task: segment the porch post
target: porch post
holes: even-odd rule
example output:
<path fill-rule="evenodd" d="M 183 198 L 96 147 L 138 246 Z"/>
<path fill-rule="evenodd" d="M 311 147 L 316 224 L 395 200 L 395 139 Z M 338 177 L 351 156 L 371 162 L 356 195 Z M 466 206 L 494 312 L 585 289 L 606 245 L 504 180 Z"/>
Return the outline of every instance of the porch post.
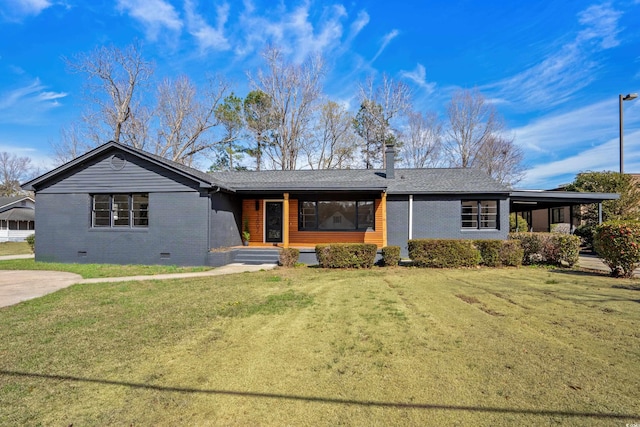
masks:
<path fill-rule="evenodd" d="M 599 202 L 598 205 L 598 224 L 602 224 L 602 215 L 603 217 L 602 208 L 602 202 Z"/>
<path fill-rule="evenodd" d="M 386 205 L 387 193 L 383 191 L 381 198 L 382 220 L 382 247 L 386 247 L 387 245 L 387 212 Z"/>
<path fill-rule="evenodd" d="M 289 193 L 284 193 L 283 214 L 283 247 L 288 249 L 289 245 Z"/>

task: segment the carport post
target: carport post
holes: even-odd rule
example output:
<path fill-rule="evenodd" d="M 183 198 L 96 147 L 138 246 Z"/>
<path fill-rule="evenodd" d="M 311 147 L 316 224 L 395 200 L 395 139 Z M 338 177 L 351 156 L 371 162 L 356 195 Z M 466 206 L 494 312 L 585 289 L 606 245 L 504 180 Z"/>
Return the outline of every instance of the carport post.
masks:
<path fill-rule="evenodd" d="M 602 202 L 599 202 L 598 205 L 598 224 L 602 224 Z"/>

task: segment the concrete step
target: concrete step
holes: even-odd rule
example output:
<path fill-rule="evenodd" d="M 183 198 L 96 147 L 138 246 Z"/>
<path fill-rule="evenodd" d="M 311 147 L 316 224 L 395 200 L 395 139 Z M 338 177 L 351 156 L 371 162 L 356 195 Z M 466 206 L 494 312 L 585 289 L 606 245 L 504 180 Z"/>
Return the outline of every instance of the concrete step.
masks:
<path fill-rule="evenodd" d="M 234 262 L 238 263 L 251 264 L 277 264 L 279 259 L 279 250 L 269 249 L 243 249 L 235 251 Z"/>

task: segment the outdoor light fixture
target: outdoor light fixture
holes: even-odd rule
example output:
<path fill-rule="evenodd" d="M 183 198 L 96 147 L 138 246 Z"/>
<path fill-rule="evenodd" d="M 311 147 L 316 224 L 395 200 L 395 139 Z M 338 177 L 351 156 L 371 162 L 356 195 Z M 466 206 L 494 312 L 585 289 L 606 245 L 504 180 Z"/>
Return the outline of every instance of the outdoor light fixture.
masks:
<path fill-rule="evenodd" d="M 622 174 L 624 173 L 623 160 L 623 101 L 630 101 L 636 99 L 639 95 L 636 93 L 631 93 L 624 96 L 621 93 L 619 96 L 619 130 L 620 152 L 620 173 Z"/>

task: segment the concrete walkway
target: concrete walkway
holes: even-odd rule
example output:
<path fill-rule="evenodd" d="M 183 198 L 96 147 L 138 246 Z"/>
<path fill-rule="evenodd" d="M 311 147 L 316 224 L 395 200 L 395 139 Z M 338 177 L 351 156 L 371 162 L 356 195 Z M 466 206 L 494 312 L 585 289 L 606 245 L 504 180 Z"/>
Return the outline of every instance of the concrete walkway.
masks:
<path fill-rule="evenodd" d="M 162 274 L 154 275 L 84 279 L 79 275 L 65 272 L 45 271 L 27 271 L 21 270 L 15 271 L 5 270 L 0 272 L 0 307 L 13 305 L 26 300 L 37 298 L 75 284 L 84 284 L 107 283 L 134 281 L 180 279 L 184 278 L 207 277 L 271 269 L 275 268 L 276 264 L 249 265 L 239 264 L 230 264 L 225 266 L 202 272 Z"/>
<path fill-rule="evenodd" d="M 26 254 L 22 255 L 10 255 L 0 256 L 0 261 L 5 260 L 21 259 L 25 259 L 34 258 L 34 255 L 32 254 Z"/>
<path fill-rule="evenodd" d="M 582 254 L 579 256 L 578 267 L 591 270 L 602 271 L 607 273 L 611 272 L 610 268 L 596 255 L 592 254 Z M 634 277 L 640 277 L 640 268 L 634 271 Z"/>

